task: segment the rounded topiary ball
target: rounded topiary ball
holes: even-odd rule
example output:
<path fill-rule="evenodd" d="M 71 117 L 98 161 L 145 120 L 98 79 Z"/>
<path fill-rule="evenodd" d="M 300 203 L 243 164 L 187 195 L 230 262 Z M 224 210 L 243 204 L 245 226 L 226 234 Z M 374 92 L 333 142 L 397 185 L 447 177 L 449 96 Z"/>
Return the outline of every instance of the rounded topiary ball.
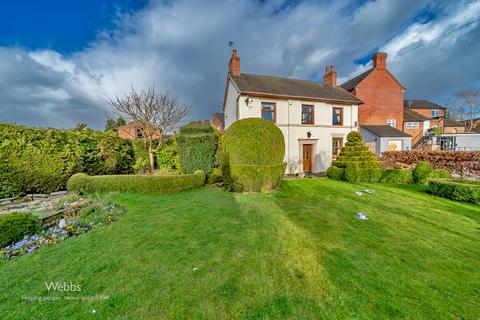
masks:
<path fill-rule="evenodd" d="M 283 161 L 285 153 L 285 146 L 283 134 L 280 129 L 273 124 L 260 118 L 249 118 L 237 121 L 231 125 L 225 133 L 224 138 L 224 155 L 222 163 L 222 173 L 225 186 L 228 190 L 254 192 L 259 192 L 268 191 L 274 189 L 281 181 L 285 171 L 286 165 Z"/>
<path fill-rule="evenodd" d="M 224 142 L 225 146 L 228 151 L 229 161 L 231 164 L 246 165 L 254 165 L 265 164 L 269 165 L 282 163 L 285 153 L 285 146 L 283 134 L 279 128 L 272 123 L 259 118 L 248 118 L 234 122 L 226 131 L 224 137 Z"/>

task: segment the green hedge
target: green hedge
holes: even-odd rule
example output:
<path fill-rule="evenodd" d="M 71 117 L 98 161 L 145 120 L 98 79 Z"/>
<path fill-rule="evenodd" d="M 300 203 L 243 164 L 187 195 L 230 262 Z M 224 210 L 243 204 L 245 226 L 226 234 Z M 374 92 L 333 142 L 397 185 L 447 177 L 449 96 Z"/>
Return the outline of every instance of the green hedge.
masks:
<path fill-rule="evenodd" d="M 413 183 L 413 170 L 398 170 L 400 169 L 383 170 L 379 168 L 363 169 L 358 169 L 353 165 L 349 164 L 346 169 L 332 166 L 327 170 L 327 177 L 334 180 L 340 180 L 352 182 L 366 182 L 375 183 L 379 182 L 383 183 L 400 184 L 406 184 Z M 450 178 L 450 174 L 447 170 L 441 169 L 434 169 L 428 173 L 427 179 L 425 178 L 422 172 L 422 181 L 426 181 L 437 178 Z M 417 178 L 421 175 L 417 172 Z M 351 176 L 347 177 L 347 172 Z"/>
<path fill-rule="evenodd" d="M 3 247 L 9 244 L 16 242 L 20 240 L 26 235 L 32 235 L 39 231 L 40 225 L 38 219 L 31 214 L 19 213 L 13 213 L 9 214 L 0 216 L 0 247 Z"/>
<path fill-rule="evenodd" d="M 335 166 L 332 166 L 327 169 L 327 177 L 334 180 L 343 180 L 344 178 L 344 168 L 339 168 Z"/>
<path fill-rule="evenodd" d="M 98 176 L 89 176 L 82 173 L 72 176 L 69 180 L 67 186 L 68 191 L 83 193 L 103 192 L 130 192 L 153 193 L 163 194 L 176 192 L 202 186 L 205 182 L 206 176 L 203 171 L 199 170 L 192 174 L 161 176 L 143 175 L 120 175 Z"/>
<path fill-rule="evenodd" d="M 181 128 L 179 133 L 176 137 L 178 148 L 178 153 L 180 162 L 180 166 L 183 173 L 192 173 L 196 170 L 202 170 L 208 174 L 210 174 L 214 168 L 216 152 L 218 144 L 218 138 L 217 136 L 208 122 L 199 121 L 197 122 L 193 122 Z"/>
<path fill-rule="evenodd" d="M 391 170 L 384 170 L 380 180 L 381 183 L 400 184 L 409 184 L 413 182 L 412 173 L 413 172 L 410 170 L 389 169 Z"/>
<path fill-rule="evenodd" d="M 428 181 L 428 185 L 427 192 L 437 196 L 459 201 L 465 201 L 480 204 L 480 182 L 476 181 L 461 180 L 441 179 L 433 179 Z"/>
<path fill-rule="evenodd" d="M 230 126 L 224 135 L 224 151 L 222 163 L 222 173 L 226 190 L 237 191 L 258 192 L 272 190 L 278 186 L 285 172 L 286 164 L 282 162 L 285 154 L 285 146 L 283 134 L 279 128 L 272 123 L 259 118 L 248 118 L 237 121 Z"/>
<path fill-rule="evenodd" d="M 381 168 L 364 169 L 360 169 L 356 168 L 356 175 L 357 177 L 355 181 L 362 182 L 368 182 L 375 183 L 379 182 L 383 172 Z M 345 175 L 346 169 L 332 166 L 327 170 L 327 177 L 334 180 L 341 180 L 348 181 Z"/>
<path fill-rule="evenodd" d="M 23 193 L 49 192 L 64 188 L 69 177 L 75 173 L 82 172 L 89 174 L 110 174 L 129 173 L 133 171 L 134 154 L 131 142 L 117 137 L 115 133 L 95 131 L 87 129 L 79 130 L 64 130 L 37 128 L 6 124 L 0 124 L 0 198 Z"/>
<path fill-rule="evenodd" d="M 244 191 L 253 192 L 266 192 L 271 190 L 278 186 L 283 178 L 286 167 L 286 162 L 274 165 L 244 165 L 230 164 L 230 174 L 232 178 L 234 191 L 240 192 Z"/>

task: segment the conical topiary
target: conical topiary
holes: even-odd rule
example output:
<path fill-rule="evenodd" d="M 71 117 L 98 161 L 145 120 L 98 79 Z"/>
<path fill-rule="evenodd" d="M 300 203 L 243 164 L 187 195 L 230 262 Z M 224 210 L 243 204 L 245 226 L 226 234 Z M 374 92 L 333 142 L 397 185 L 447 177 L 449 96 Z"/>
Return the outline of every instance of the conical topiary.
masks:
<path fill-rule="evenodd" d="M 357 165 L 361 169 L 365 169 L 376 168 L 380 167 L 380 162 L 374 153 L 371 152 L 367 146 L 363 144 L 362 137 L 360 133 L 356 131 L 351 131 L 347 136 L 347 141 L 344 147 L 342 147 L 340 154 L 332 163 L 332 165 L 341 168 L 345 168 L 348 163 L 353 163 Z"/>

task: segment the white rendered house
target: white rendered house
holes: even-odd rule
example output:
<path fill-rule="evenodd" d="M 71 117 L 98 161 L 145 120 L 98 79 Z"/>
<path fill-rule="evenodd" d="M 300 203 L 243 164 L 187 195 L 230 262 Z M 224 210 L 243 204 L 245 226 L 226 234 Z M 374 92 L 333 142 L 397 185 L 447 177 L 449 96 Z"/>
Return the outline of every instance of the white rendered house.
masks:
<path fill-rule="evenodd" d="M 286 147 L 285 162 L 289 163 L 298 162 L 295 172 L 316 173 L 326 171 L 346 141 L 347 134 L 352 131 L 358 131 L 358 107 L 362 102 L 353 95 L 336 85 L 336 73 L 333 66 L 327 67 L 323 85 L 316 82 L 268 76 L 240 73 L 240 59 L 234 49 L 230 60 L 224 100 L 225 130 L 236 120 L 247 118 L 263 118 L 276 124 L 283 132 Z M 292 169 L 287 164 L 287 174 Z"/>

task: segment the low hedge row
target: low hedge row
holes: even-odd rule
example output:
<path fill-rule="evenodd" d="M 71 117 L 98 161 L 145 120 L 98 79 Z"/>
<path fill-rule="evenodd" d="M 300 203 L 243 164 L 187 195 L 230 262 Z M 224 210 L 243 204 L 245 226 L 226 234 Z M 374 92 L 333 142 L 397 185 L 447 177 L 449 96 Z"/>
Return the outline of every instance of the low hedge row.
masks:
<path fill-rule="evenodd" d="M 18 241 L 22 239 L 26 235 L 31 235 L 35 233 L 39 230 L 40 226 L 38 219 L 31 214 L 19 213 L 13 213 L 9 214 L 0 216 L 0 247 L 3 247 L 7 245 Z"/>
<path fill-rule="evenodd" d="M 470 202 L 480 204 L 480 182 L 476 181 L 461 180 L 441 179 L 433 179 L 428 182 L 427 192 L 437 196 L 454 200 Z"/>
<path fill-rule="evenodd" d="M 413 177 L 413 171 L 409 170 L 391 169 L 385 170 L 373 168 L 374 169 L 355 169 L 351 167 L 343 168 L 332 166 L 327 171 L 327 175 L 330 179 L 347 181 L 352 182 L 367 182 L 376 183 L 376 182 L 392 184 L 410 184 L 414 182 Z M 430 179 L 441 178 L 450 178 L 450 174 L 447 170 L 439 169 L 433 169 L 424 180 L 427 181 Z"/>
<path fill-rule="evenodd" d="M 90 176 L 81 173 L 72 176 L 67 183 L 67 190 L 82 193 L 89 193 L 102 191 L 109 192 L 130 192 L 153 193 L 157 193 L 161 194 L 177 192 L 205 185 L 206 175 L 202 170 L 198 170 L 193 174 L 161 176 L 141 175 L 120 175 L 98 176 Z"/>

